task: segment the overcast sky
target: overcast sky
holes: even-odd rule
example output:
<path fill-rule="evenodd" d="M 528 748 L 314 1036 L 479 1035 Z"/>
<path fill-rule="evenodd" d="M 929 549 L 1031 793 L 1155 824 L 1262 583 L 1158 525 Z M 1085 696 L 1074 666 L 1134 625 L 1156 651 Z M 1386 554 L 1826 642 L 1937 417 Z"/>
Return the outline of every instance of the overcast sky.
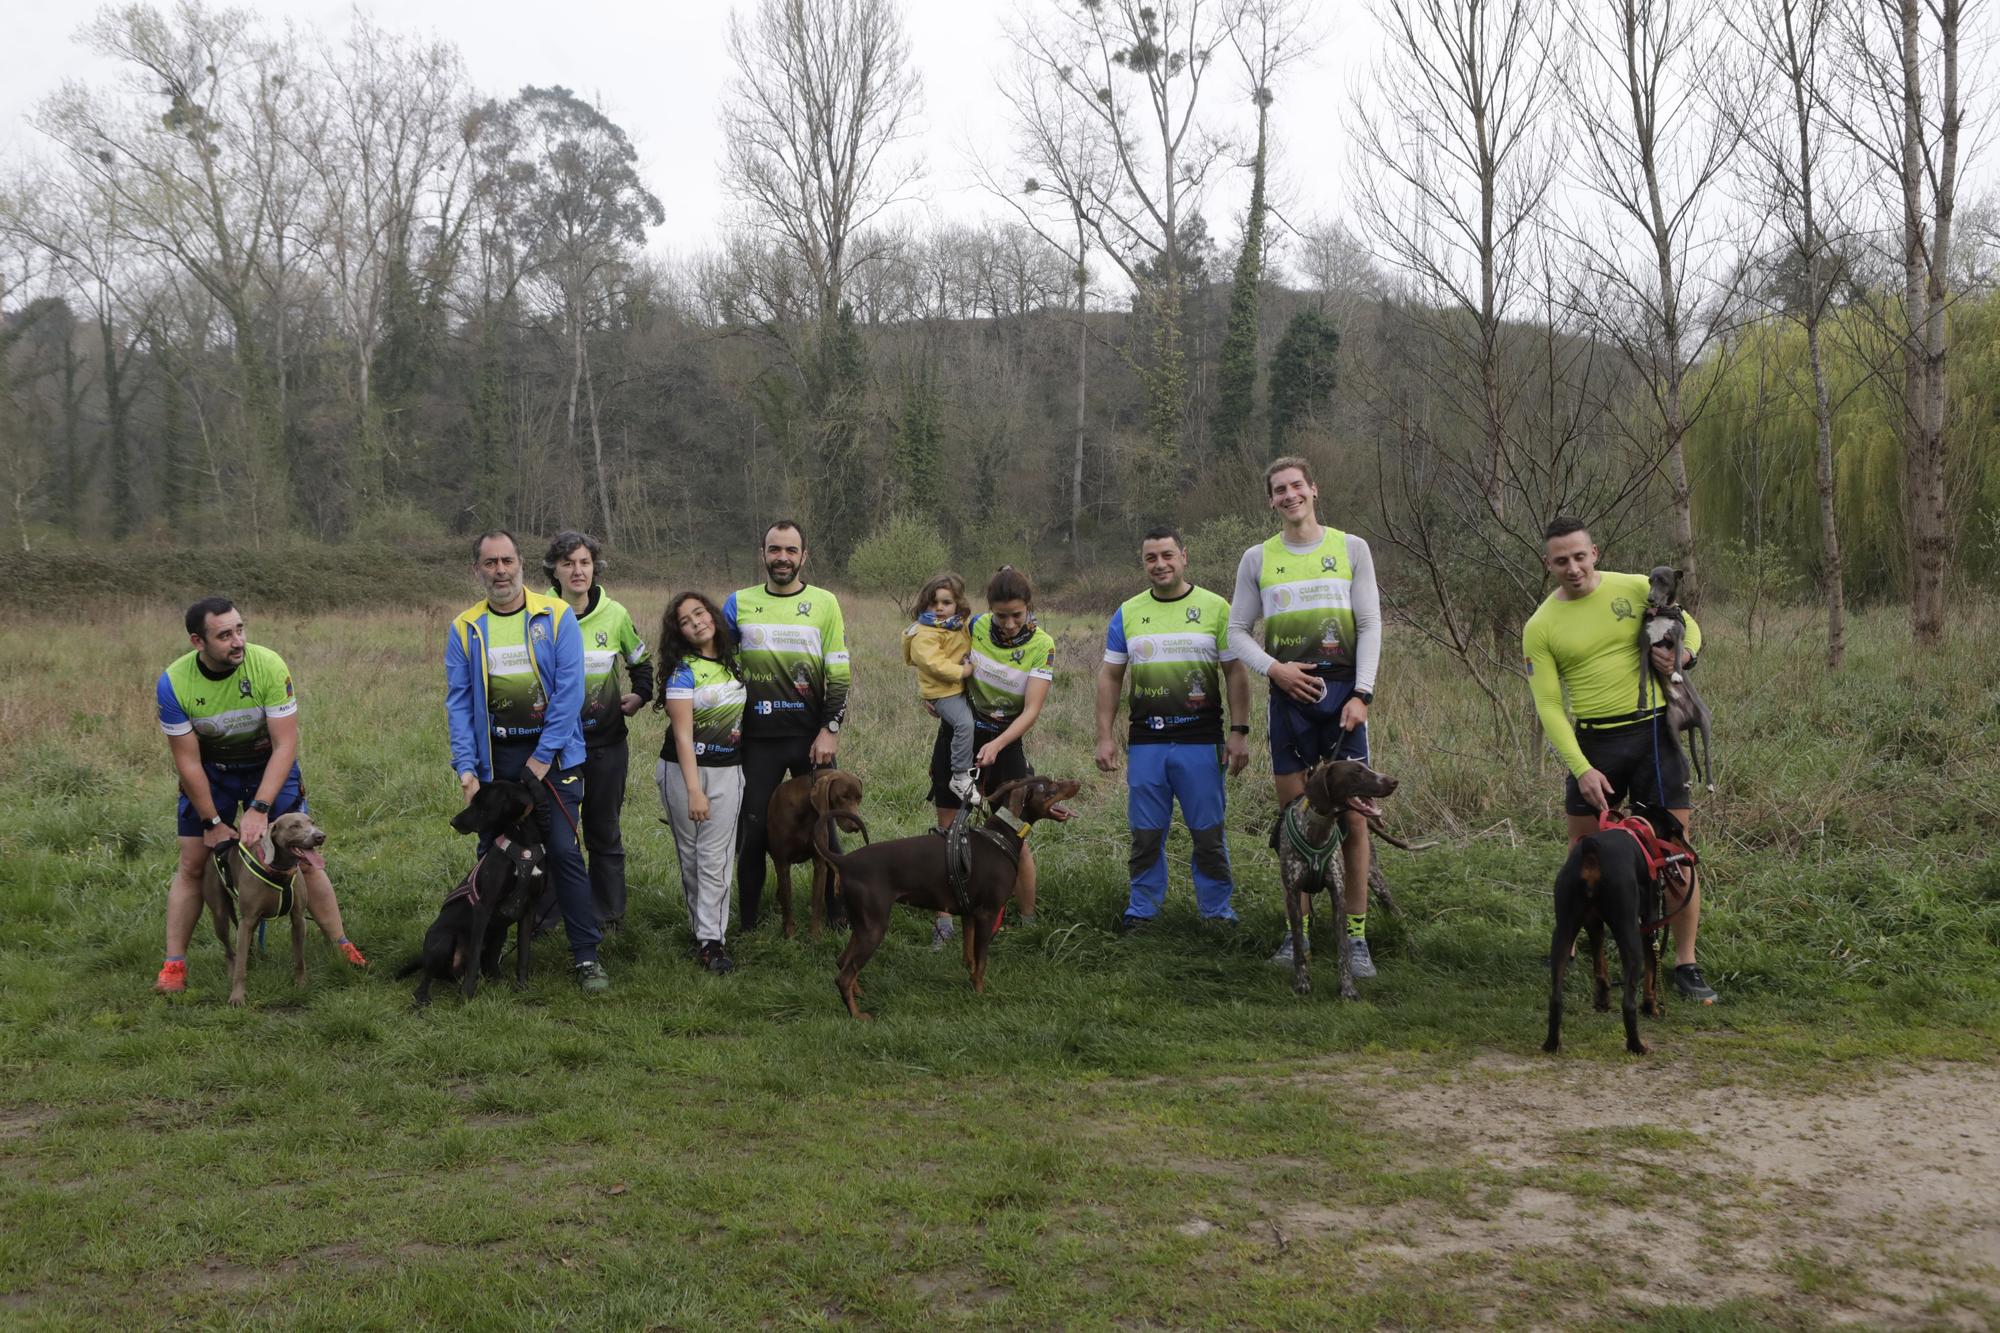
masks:
<path fill-rule="evenodd" d="M 470 78 L 483 92 L 505 97 L 526 84 L 560 84 L 601 102 L 639 148 L 644 178 L 666 206 L 666 223 L 654 232 L 652 246 L 661 255 L 684 255 L 713 245 L 728 224 L 730 205 L 720 184 L 718 107 L 731 72 L 724 39 L 730 5 L 716 0 L 667 0 L 650 4 L 601 0 L 399 0 L 361 5 L 383 27 L 442 35 L 461 49 Z M 1014 0 L 904 0 L 913 61 L 924 83 L 924 131 L 915 147 L 929 160 L 925 205 L 935 216 L 971 218 L 993 211 L 995 204 L 971 183 L 965 162 L 972 151 L 1004 158 L 1006 108 L 995 90 L 995 73 L 1008 57 L 1002 25 L 1015 11 Z M 1295 224 L 1343 212 L 1340 184 L 1349 164 L 1340 122 L 1344 90 L 1365 58 L 1354 27 L 1369 25 L 1362 7 L 1339 0 L 1318 0 L 1332 36 L 1280 83 L 1275 125 L 1280 142 L 1277 201 Z M 37 150 L 39 135 L 27 122 L 39 102 L 69 77 L 102 84 L 115 72 L 72 39 L 91 9 L 57 0 L 0 0 L 6 38 L 0 41 L 0 162 Z M 351 6 L 322 0 L 257 0 L 249 6 L 273 25 L 290 22 L 332 33 L 345 30 Z M 1218 244 L 1233 244 L 1247 193 L 1247 171 L 1237 171 L 1211 195 L 1205 211 Z M 1249 139 L 1248 104 L 1232 57 L 1202 98 Z"/>

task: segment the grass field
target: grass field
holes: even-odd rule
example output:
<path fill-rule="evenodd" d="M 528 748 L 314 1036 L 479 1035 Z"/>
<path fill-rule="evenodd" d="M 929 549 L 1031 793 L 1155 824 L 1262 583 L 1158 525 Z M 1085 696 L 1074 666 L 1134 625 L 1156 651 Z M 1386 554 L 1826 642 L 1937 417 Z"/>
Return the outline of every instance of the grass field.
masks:
<path fill-rule="evenodd" d="M 444 605 L 369 615 L 250 609 L 252 637 L 285 655 L 300 682 L 306 775 L 352 935 L 375 963 L 367 976 L 342 970 L 314 934 L 305 990 L 275 960 L 251 967 L 249 1008 L 232 1012 L 213 934 L 197 931 L 186 998 L 151 996 L 173 848 L 171 764 L 152 716 L 152 679 L 183 642 L 174 608 L 126 606 L 9 621 L 0 653 L 0 1323 L 27 1327 L 290 1324 L 320 1327 L 1430 1327 L 1483 1323 L 1676 1329 L 2000 1324 L 2000 1060 L 2000 795 L 1999 617 L 1968 609 L 1946 653 L 1913 655 L 1898 611 L 1859 616 L 1847 675 L 1827 679 L 1804 612 L 1750 654 L 1718 614 L 1702 675 L 1717 716 L 1722 791 L 1696 810 L 1711 877 L 1702 959 L 1724 1002 L 1644 1024 L 1655 1054 L 1636 1062 L 1575 988 L 1562 1058 L 1540 1055 L 1550 877 L 1561 856 L 1555 766 L 1498 756 L 1481 700 L 1450 668 L 1392 635 L 1376 714 L 1377 763 L 1403 779 L 1391 825 L 1446 844 L 1420 856 L 1382 853 L 1408 917 L 1370 925 L 1382 974 L 1357 1005 L 1297 997 L 1265 958 L 1279 934 L 1265 756 L 1231 788 L 1240 931 L 1218 935 L 1194 919 L 1181 833 L 1164 927 L 1123 941 L 1123 789 L 1091 767 L 1090 683 L 1102 617 L 1051 615 L 1061 678 L 1029 751 L 1039 770 L 1086 781 L 1073 823 L 1036 833 L 1043 885 L 1039 922 L 1001 936 L 983 999 L 908 912 L 866 974 L 876 1024 L 849 1022 L 830 985 L 837 942 L 784 941 L 770 927 L 734 943 L 741 970 L 715 979 L 683 962 L 684 916 L 650 777 L 660 717 L 638 718 L 626 826 L 634 914 L 606 954 L 614 995 L 586 1002 L 548 948 L 527 996 L 498 988 L 412 1014 L 407 985 L 389 981 L 466 862 L 440 712 Z M 849 603 L 858 687 L 842 761 L 864 775 L 876 837 L 920 829 L 930 727 L 897 660 L 893 611 Z M 618 588 L 651 639 L 666 589 Z"/>

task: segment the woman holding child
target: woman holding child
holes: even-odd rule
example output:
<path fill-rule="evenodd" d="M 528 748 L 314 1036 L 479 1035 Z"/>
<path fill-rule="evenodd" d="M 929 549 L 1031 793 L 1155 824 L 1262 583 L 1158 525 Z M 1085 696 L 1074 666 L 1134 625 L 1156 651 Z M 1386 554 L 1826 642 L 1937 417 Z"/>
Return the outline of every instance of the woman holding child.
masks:
<path fill-rule="evenodd" d="M 969 646 L 969 671 L 963 675 L 962 699 L 972 717 L 973 762 L 982 795 L 1031 774 L 1021 739 L 1035 726 L 1052 686 L 1054 640 L 1035 623 L 1032 586 L 1027 576 L 1010 565 L 999 568 L 985 589 L 988 612 L 972 617 L 964 628 Z M 973 785 L 952 754 L 955 737 L 951 705 L 927 697 L 927 705 L 941 718 L 930 764 L 931 798 L 941 830 L 951 823 Z M 951 590 L 956 615 L 968 614 L 957 576 L 944 576 L 927 584 L 919 605 L 919 623 L 911 630 L 939 628 L 925 624 L 922 613 L 930 610 L 933 621 L 944 602 L 940 589 Z M 1036 873 L 1032 853 L 1024 847 L 1015 894 L 1023 924 L 1032 920 L 1035 909 Z M 949 685 L 943 672 L 920 668 L 920 691 Z M 951 919 L 941 916 L 932 940 L 939 947 L 951 934 Z M 915 633 L 906 639 L 906 655 L 914 658 Z M 932 660 L 950 648 L 931 646 Z"/>

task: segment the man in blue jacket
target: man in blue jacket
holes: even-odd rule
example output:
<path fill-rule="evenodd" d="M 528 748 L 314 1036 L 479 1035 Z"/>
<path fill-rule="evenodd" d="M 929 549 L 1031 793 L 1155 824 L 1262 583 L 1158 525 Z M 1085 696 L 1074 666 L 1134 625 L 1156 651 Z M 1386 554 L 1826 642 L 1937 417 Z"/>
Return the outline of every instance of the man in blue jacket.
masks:
<path fill-rule="evenodd" d="M 596 956 L 601 933 L 578 836 L 585 744 L 581 724 L 585 671 L 582 634 L 566 602 L 527 591 L 517 543 L 511 533 L 496 529 L 477 538 L 475 571 L 488 596 L 454 619 L 445 642 L 446 704 L 453 765 L 468 803 L 483 781 L 502 779 L 523 781 L 535 795 L 539 826 L 581 989 L 592 996 L 607 993 L 611 982 Z"/>

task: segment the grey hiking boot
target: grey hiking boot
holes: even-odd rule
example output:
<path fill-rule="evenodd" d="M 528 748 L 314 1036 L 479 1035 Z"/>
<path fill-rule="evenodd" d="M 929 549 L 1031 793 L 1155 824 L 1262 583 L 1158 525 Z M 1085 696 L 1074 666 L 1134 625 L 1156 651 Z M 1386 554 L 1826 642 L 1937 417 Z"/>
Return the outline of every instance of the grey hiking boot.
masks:
<path fill-rule="evenodd" d="M 956 932 L 956 923 L 952 917 L 946 916 L 935 919 L 930 946 L 933 951 L 940 951 Z"/>
<path fill-rule="evenodd" d="M 581 991 L 586 995 L 599 996 L 607 994 L 612 987 L 608 974 L 599 962 L 593 960 L 588 962 L 577 964 L 575 968 L 575 977 Z"/>
<path fill-rule="evenodd" d="M 1377 974 L 1366 938 L 1355 937 L 1351 939 L 1352 953 L 1352 975 L 1356 980 L 1376 978 Z"/>
<path fill-rule="evenodd" d="M 1287 931 L 1280 946 L 1268 960 L 1270 965 L 1289 968 L 1295 965 L 1291 933 Z M 1310 955 L 1310 939 L 1308 935 L 1305 940 L 1308 955 Z"/>
<path fill-rule="evenodd" d="M 1706 982 L 1698 965 L 1688 964 L 1675 966 L 1673 979 L 1676 992 L 1686 1000 L 1705 1005 L 1715 1004 L 1719 996 Z"/>

